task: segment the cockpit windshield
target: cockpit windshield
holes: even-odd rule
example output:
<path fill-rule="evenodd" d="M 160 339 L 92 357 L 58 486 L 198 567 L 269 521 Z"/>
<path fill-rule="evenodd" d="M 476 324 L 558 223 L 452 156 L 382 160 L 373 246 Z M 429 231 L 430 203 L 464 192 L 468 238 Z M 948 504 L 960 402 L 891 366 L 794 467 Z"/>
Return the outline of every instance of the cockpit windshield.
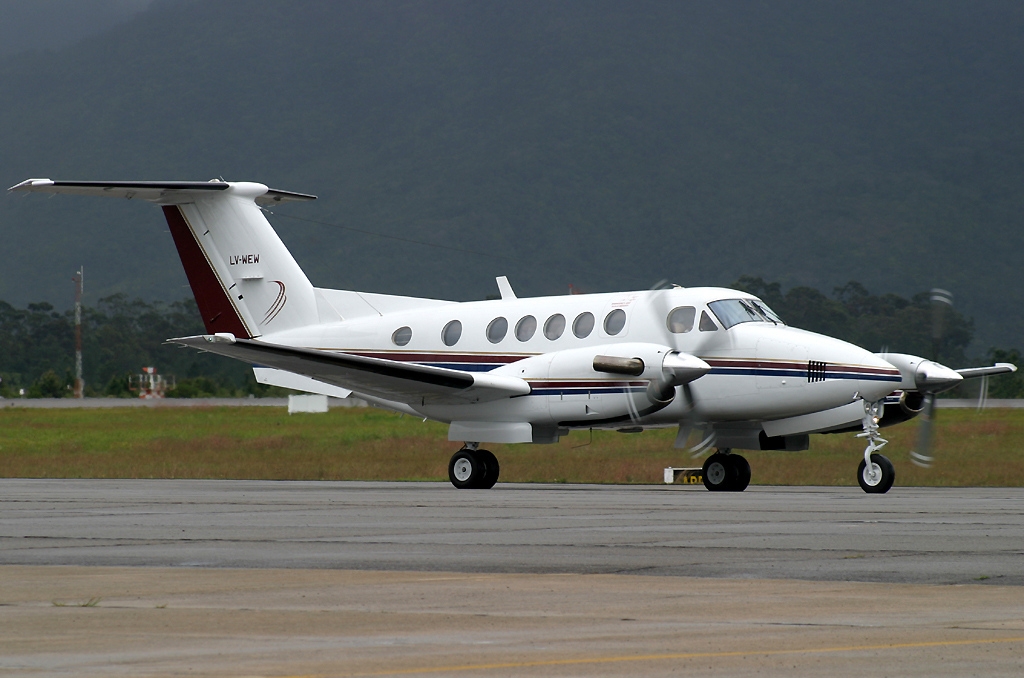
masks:
<path fill-rule="evenodd" d="M 765 303 L 757 299 L 731 299 L 712 302 L 707 304 L 726 330 L 735 325 L 747 322 L 769 322 L 775 324 L 784 324 L 777 314 L 772 311 Z"/>

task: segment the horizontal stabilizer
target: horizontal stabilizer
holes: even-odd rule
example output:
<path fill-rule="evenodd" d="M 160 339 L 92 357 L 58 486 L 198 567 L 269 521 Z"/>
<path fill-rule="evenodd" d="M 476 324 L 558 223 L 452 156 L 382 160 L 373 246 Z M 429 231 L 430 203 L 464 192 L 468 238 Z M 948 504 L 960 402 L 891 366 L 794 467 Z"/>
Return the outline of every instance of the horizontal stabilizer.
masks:
<path fill-rule="evenodd" d="M 228 182 L 216 180 L 205 182 L 171 181 L 58 181 L 42 178 L 37 178 L 24 181 L 10 188 L 10 191 L 109 197 L 144 200 L 159 203 L 174 204 L 190 194 L 194 195 L 211 194 L 228 190 L 232 184 Z M 263 194 L 254 198 L 258 204 L 269 204 L 292 201 L 302 201 L 315 200 L 317 196 L 268 188 Z"/>
<path fill-rule="evenodd" d="M 237 359 L 259 367 L 269 367 L 297 374 L 361 394 L 412 405 L 479 402 L 525 395 L 531 392 L 529 384 L 520 378 L 470 372 L 336 352 L 286 346 L 234 337 L 228 334 L 216 334 L 169 339 L 168 343 L 178 344 Z"/>

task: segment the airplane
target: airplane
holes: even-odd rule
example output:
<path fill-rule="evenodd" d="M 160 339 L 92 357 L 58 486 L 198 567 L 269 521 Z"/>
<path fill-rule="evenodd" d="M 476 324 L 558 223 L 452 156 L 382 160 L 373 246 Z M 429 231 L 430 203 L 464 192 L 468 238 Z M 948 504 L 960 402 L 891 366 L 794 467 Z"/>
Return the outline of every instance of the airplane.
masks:
<path fill-rule="evenodd" d="M 635 433 L 649 428 L 678 427 L 675 448 L 686 448 L 692 433 L 698 433 L 697 453 L 716 448 L 702 466 L 703 484 L 711 491 L 744 491 L 751 479 L 750 463 L 734 450 L 807 450 L 811 433 L 855 431 L 868 442 L 857 470 L 857 482 L 866 493 L 886 493 L 895 480 L 893 463 L 877 452 L 887 443 L 878 430 L 925 413 L 922 440 L 929 440 L 936 395 L 967 379 L 1015 371 L 1012 364 L 955 370 L 918 356 L 894 353 L 877 354 L 838 339 L 789 326 L 757 296 L 727 288 L 701 287 L 518 298 L 506 277 L 496 277 L 500 299 L 460 302 L 314 287 L 265 217 L 265 206 L 316 199 L 314 195 L 278 190 L 254 182 L 57 181 L 29 178 L 8 191 L 143 199 L 161 207 L 204 322 L 206 334 L 168 339 L 172 343 L 250 363 L 259 383 L 342 398 L 354 395 L 379 407 L 447 423 L 449 440 L 464 443 L 449 461 L 449 480 L 458 489 L 491 489 L 499 478 L 500 462 L 482 443 L 554 443 L 573 430 L 604 429 Z M 926 446 L 913 453 L 921 464 L 930 462 Z"/>

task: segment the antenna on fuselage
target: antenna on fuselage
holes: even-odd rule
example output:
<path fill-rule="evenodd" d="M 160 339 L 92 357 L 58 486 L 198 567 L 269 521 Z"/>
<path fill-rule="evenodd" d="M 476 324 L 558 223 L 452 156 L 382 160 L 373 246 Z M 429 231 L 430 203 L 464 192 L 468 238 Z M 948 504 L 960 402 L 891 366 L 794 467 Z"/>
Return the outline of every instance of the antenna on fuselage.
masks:
<path fill-rule="evenodd" d="M 506 276 L 496 276 L 496 281 L 502 300 L 513 300 L 517 298 Z"/>

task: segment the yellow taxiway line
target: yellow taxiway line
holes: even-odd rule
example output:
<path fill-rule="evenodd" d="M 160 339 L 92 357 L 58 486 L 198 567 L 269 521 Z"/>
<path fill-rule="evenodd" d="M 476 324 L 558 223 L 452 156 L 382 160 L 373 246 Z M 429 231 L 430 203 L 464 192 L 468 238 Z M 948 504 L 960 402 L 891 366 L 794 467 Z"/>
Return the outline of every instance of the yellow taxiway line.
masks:
<path fill-rule="evenodd" d="M 992 638 L 972 640 L 961 640 L 840 646 L 836 647 L 774 650 L 756 650 L 717 652 L 700 652 L 613 656 L 586 658 L 489 663 L 412 668 L 366 672 L 294 675 L 280 678 L 367 678 L 375 676 L 385 676 L 448 673 L 458 672 L 532 668 L 579 665 L 593 665 L 617 663 L 691 659 L 724 658 L 751 656 L 769 656 L 813 654 L 930 648 L 1024 642 L 1024 637 Z"/>

